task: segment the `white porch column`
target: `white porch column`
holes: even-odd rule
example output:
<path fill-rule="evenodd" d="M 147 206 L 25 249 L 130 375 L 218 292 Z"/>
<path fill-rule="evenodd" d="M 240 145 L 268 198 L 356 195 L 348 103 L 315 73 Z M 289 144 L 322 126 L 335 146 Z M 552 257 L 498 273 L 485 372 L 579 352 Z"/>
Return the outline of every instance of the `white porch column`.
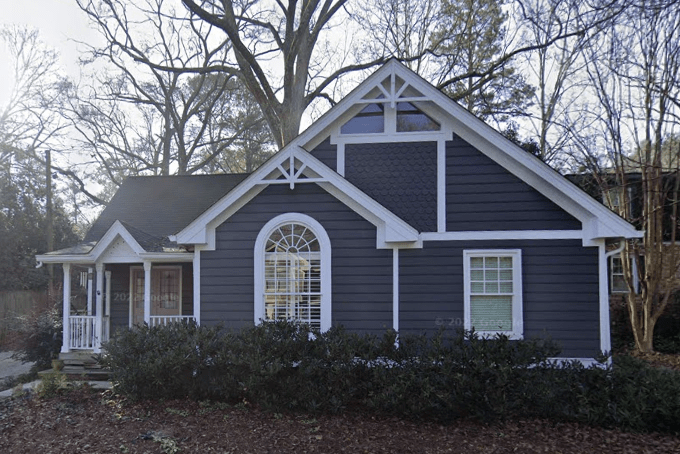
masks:
<path fill-rule="evenodd" d="M 87 315 L 92 315 L 93 309 L 93 269 L 89 266 L 88 271 L 87 280 Z"/>
<path fill-rule="evenodd" d="M 193 265 L 193 315 L 197 324 L 200 325 L 200 294 L 201 296 L 200 287 L 201 283 L 200 282 L 200 249 L 196 248 L 194 252 Z"/>
<path fill-rule="evenodd" d="M 70 273 L 71 265 L 68 263 L 64 263 L 63 266 L 63 336 L 61 353 L 70 353 L 70 306 L 71 286 Z"/>
<path fill-rule="evenodd" d="M 151 262 L 144 262 L 144 270 L 145 274 L 144 287 L 144 322 L 148 325 L 150 325 L 151 298 L 151 270 L 152 266 Z"/>
<path fill-rule="evenodd" d="M 106 318 L 106 324 L 103 328 L 103 332 L 102 341 L 108 341 L 110 334 L 110 321 L 111 299 L 111 281 L 112 271 L 105 271 L 105 289 L 106 287 L 105 296 L 105 305 L 104 314 L 103 314 Z"/>
<path fill-rule="evenodd" d="M 104 264 L 98 263 L 96 265 L 96 307 L 95 312 L 96 316 L 95 323 L 96 323 L 95 332 L 94 351 L 99 353 L 102 341 L 102 327 L 103 315 L 104 269 Z"/>

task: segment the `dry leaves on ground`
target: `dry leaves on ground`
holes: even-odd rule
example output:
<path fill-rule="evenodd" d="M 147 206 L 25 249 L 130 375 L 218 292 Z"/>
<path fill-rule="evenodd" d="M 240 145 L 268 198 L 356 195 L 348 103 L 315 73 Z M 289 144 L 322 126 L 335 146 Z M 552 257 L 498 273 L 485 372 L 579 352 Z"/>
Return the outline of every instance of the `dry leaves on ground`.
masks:
<path fill-rule="evenodd" d="M 522 420 L 487 426 L 471 421 L 459 421 L 447 426 L 430 423 L 405 421 L 350 412 L 335 416 L 316 416 L 270 413 L 251 408 L 247 404 L 236 406 L 187 400 L 129 403 L 107 391 L 102 393 L 83 388 L 62 396 L 46 399 L 28 397 L 0 402 L 0 452 L 23 453 L 252 453 L 441 453 L 454 452 L 477 453 L 572 453 L 595 452 L 620 453 L 661 453 L 680 452 L 680 438 L 665 434 L 636 434 L 566 423 L 554 423 L 542 420 Z"/>

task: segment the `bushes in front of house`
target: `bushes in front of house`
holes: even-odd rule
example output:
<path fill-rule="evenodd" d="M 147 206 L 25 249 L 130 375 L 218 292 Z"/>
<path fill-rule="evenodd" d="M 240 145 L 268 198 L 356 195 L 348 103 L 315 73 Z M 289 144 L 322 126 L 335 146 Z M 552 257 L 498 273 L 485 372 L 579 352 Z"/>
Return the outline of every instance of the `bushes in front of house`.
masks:
<path fill-rule="evenodd" d="M 307 325 L 283 322 L 267 323 L 237 331 L 198 326 L 191 322 L 158 327 L 142 327 L 120 332 L 106 344 L 104 362 L 111 370 L 117 391 L 135 399 L 179 398 L 208 399 L 255 406 L 273 411 L 291 411 L 336 413 L 349 408 L 412 419 L 424 419 L 446 422 L 459 418 L 470 417 L 485 421 L 515 417 L 536 417 L 639 430 L 680 431 L 680 376 L 672 371 L 654 369 L 630 358 L 617 359 L 613 366 L 585 368 L 580 363 L 558 364 L 548 361 L 559 352 L 552 342 L 540 340 L 510 341 L 507 337 L 481 338 L 475 332 L 441 333 L 433 337 L 401 336 L 397 349 L 395 332 L 388 332 L 382 337 L 350 333 L 336 327 L 325 333 L 312 332 Z"/>

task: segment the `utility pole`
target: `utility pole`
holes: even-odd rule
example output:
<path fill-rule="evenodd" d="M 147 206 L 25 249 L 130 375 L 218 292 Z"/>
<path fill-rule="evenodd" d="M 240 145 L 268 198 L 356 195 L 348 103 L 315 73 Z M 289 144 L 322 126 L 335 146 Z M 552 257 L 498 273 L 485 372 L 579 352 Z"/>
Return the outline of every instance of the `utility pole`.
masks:
<path fill-rule="evenodd" d="M 54 250 L 53 216 L 52 195 L 52 181 L 51 158 L 51 150 L 47 149 L 45 152 L 46 170 L 46 233 L 47 253 Z M 49 278 L 48 285 L 48 296 L 50 299 L 53 295 L 54 287 L 54 271 L 53 264 L 47 264 Z"/>

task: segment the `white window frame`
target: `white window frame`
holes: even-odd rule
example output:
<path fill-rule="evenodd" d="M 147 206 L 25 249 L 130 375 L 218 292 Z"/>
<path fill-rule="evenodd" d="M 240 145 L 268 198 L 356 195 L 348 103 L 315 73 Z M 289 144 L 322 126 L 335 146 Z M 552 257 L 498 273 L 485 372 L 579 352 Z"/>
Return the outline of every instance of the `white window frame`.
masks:
<path fill-rule="evenodd" d="M 474 329 L 483 337 L 492 337 L 498 334 L 502 334 L 506 335 L 511 339 L 523 339 L 523 299 L 522 282 L 521 249 L 475 249 L 475 250 L 463 250 L 463 270 L 464 292 L 464 328 L 469 331 L 473 328 L 471 320 L 471 258 L 476 257 L 512 257 L 513 286 L 512 299 L 512 330 L 502 331 L 494 330 L 494 331 Z"/>
<path fill-rule="evenodd" d="M 293 223 L 305 226 L 315 234 L 320 247 L 321 290 L 320 301 L 320 330 L 324 332 L 331 328 L 331 245 L 330 240 L 323 226 L 313 218 L 307 215 L 299 213 L 285 213 L 272 219 L 263 226 L 257 237 L 254 248 L 254 321 L 256 325 L 265 320 L 265 288 L 266 284 L 265 271 L 265 261 L 266 255 L 265 250 L 267 241 L 275 229 L 283 225 Z"/>
<path fill-rule="evenodd" d="M 615 290 L 613 285 L 614 281 L 614 260 L 620 260 L 622 266 L 622 254 L 616 254 L 609 257 L 608 269 L 609 277 L 609 290 L 610 294 L 628 294 L 629 292 L 627 285 L 624 290 Z M 629 259 L 631 263 L 633 280 L 633 288 L 638 292 L 638 274 L 635 260 Z M 622 271 L 620 275 L 624 280 L 625 284 L 625 277 Z"/>

